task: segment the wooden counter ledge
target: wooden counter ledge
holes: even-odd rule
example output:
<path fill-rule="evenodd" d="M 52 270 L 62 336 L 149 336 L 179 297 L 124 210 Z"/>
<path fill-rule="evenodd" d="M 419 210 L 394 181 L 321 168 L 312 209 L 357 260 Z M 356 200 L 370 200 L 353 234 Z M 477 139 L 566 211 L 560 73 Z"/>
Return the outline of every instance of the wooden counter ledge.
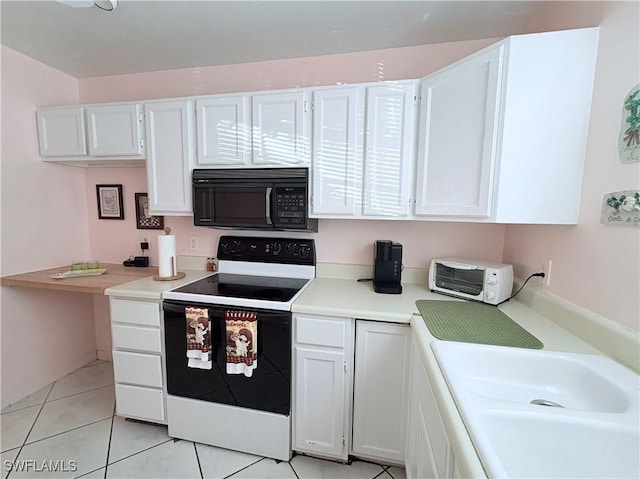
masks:
<path fill-rule="evenodd" d="M 56 279 L 51 278 L 52 274 L 71 270 L 69 265 L 50 269 L 13 275 L 0 278 L 0 285 L 57 290 L 86 293 L 101 294 L 108 288 L 149 276 L 158 275 L 158 267 L 126 267 L 121 264 L 100 263 L 101 268 L 107 268 L 106 272 L 102 275 Z"/>

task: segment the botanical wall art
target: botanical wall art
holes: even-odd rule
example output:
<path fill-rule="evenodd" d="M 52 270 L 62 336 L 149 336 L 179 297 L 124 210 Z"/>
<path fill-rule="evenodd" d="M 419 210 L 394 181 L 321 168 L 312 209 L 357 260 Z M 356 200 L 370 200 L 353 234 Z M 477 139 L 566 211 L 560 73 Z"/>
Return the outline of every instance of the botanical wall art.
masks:
<path fill-rule="evenodd" d="M 608 194 L 604 196 L 602 208 L 601 219 L 601 224 L 620 226 L 640 227 L 640 191 L 628 190 Z"/>
<path fill-rule="evenodd" d="M 124 220 L 124 215 L 122 185 L 96 185 L 98 208 L 98 213 L 99 219 L 117 219 Z"/>
<path fill-rule="evenodd" d="M 623 105 L 622 114 L 622 120 L 618 142 L 618 147 L 620 159 L 623 163 L 640 162 L 640 84 L 637 84 L 629 93 L 626 97 Z"/>

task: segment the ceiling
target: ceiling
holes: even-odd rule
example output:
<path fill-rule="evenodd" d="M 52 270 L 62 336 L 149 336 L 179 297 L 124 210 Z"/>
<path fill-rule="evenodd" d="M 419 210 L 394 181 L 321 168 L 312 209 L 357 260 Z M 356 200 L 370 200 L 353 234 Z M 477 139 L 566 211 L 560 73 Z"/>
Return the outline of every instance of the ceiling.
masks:
<path fill-rule="evenodd" d="M 95 7 L 75 8 L 53 1 L 2 0 L 0 4 L 1 40 L 4 45 L 78 78 L 216 65 L 342 53 L 443 42 L 499 37 L 526 32 L 532 21 L 547 7 L 549 2 L 535 1 L 242 1 L 157 1 L 120 0 L 115 11 L 105 12 Z M 580 9 L 583 2 L 563 2 L 570 8 Z"/>

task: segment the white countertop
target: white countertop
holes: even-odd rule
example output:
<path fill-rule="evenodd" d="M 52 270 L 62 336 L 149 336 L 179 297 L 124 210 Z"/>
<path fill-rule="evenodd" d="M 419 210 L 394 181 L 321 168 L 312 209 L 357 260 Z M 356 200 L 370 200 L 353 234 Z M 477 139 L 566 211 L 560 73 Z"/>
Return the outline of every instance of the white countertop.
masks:
<path fill-rule="evenodd" d="M 430 346 L 435 339 L 418 312 L 415 302 L 420 299 L 437 300 L 450 300 L 454 298 L 430 292 L 423 284 L 403 283 L 403 293 L 398 295 L 374 293 L 372 282 L 358 282 L 355 278 L 343 279 L 316 277 L 295 302 L 292 308 L 293 313 L 333 316 L 398 323 L 410 325 L 417 344 L 421 345 L 421 351 L 438 406 L 462 477 L 487 477 Z M 500 310 L 542 342 L 545 349 L 593 354 L 603 354 L 602 352 L 541 314 L 513 299 L 498 306 Z M 159 301 L 163 292 L 213 274 L 203 270 L 186 270 L 184 279 L 172 281 L 154 281 L 151 276 L 107 289 L 105 295 Z"/>
<path fill-rule="evenodd" d="M 462 477 L 486 477 L 485 472 L 439 366 L 430 346 L 437 339 L 430 332 L 425 322 L 418 312 L 415 301 L 420 299 L 437 300 L 451 300 L 455 298 L 430 292 L 425 286 L 417 284 L 403 284 L 403 293 L 399 295 L 374 293 L 372 282 L 359 282 L 355 279 L 316 278 L 293 305 L 293 313 L 325 315 L 410 324 L 414 338 L 421 347 L 421 351 L 442 419 Z M 603 354 L 587 343 L 533 310 L 512 299 L 497 307 L 518 324 L 543 342 L 545 349 L 595 354 Z"/>
<path fill-rule="evenodd" d="M 164 281 L 156 281 L 150 276 L 108 288 L 104 291 L 104 295 L 128 298 L 134 298 L 146 300 L 155 300 L 160 301 L 162 297 L 162 292 L 173 289 L 213 274 L 212 272 L 197 270 L 182 270 L 185 274 L 184 278 L 178 280 Z"/>

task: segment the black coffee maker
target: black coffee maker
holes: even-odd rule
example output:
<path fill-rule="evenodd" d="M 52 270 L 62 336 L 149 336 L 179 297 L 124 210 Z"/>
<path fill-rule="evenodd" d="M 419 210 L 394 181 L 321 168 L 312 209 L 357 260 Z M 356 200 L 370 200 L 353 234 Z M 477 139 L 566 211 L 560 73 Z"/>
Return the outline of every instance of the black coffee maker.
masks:
<path fill-rule="evenodd" d="M 402 294 L 401 280 L 402 260 L 402 245 L 388 240 L 376 240 L 374 244 L 374 276 L 373 281 L 374 291 L 378 293 L 395 294 Z"/>

